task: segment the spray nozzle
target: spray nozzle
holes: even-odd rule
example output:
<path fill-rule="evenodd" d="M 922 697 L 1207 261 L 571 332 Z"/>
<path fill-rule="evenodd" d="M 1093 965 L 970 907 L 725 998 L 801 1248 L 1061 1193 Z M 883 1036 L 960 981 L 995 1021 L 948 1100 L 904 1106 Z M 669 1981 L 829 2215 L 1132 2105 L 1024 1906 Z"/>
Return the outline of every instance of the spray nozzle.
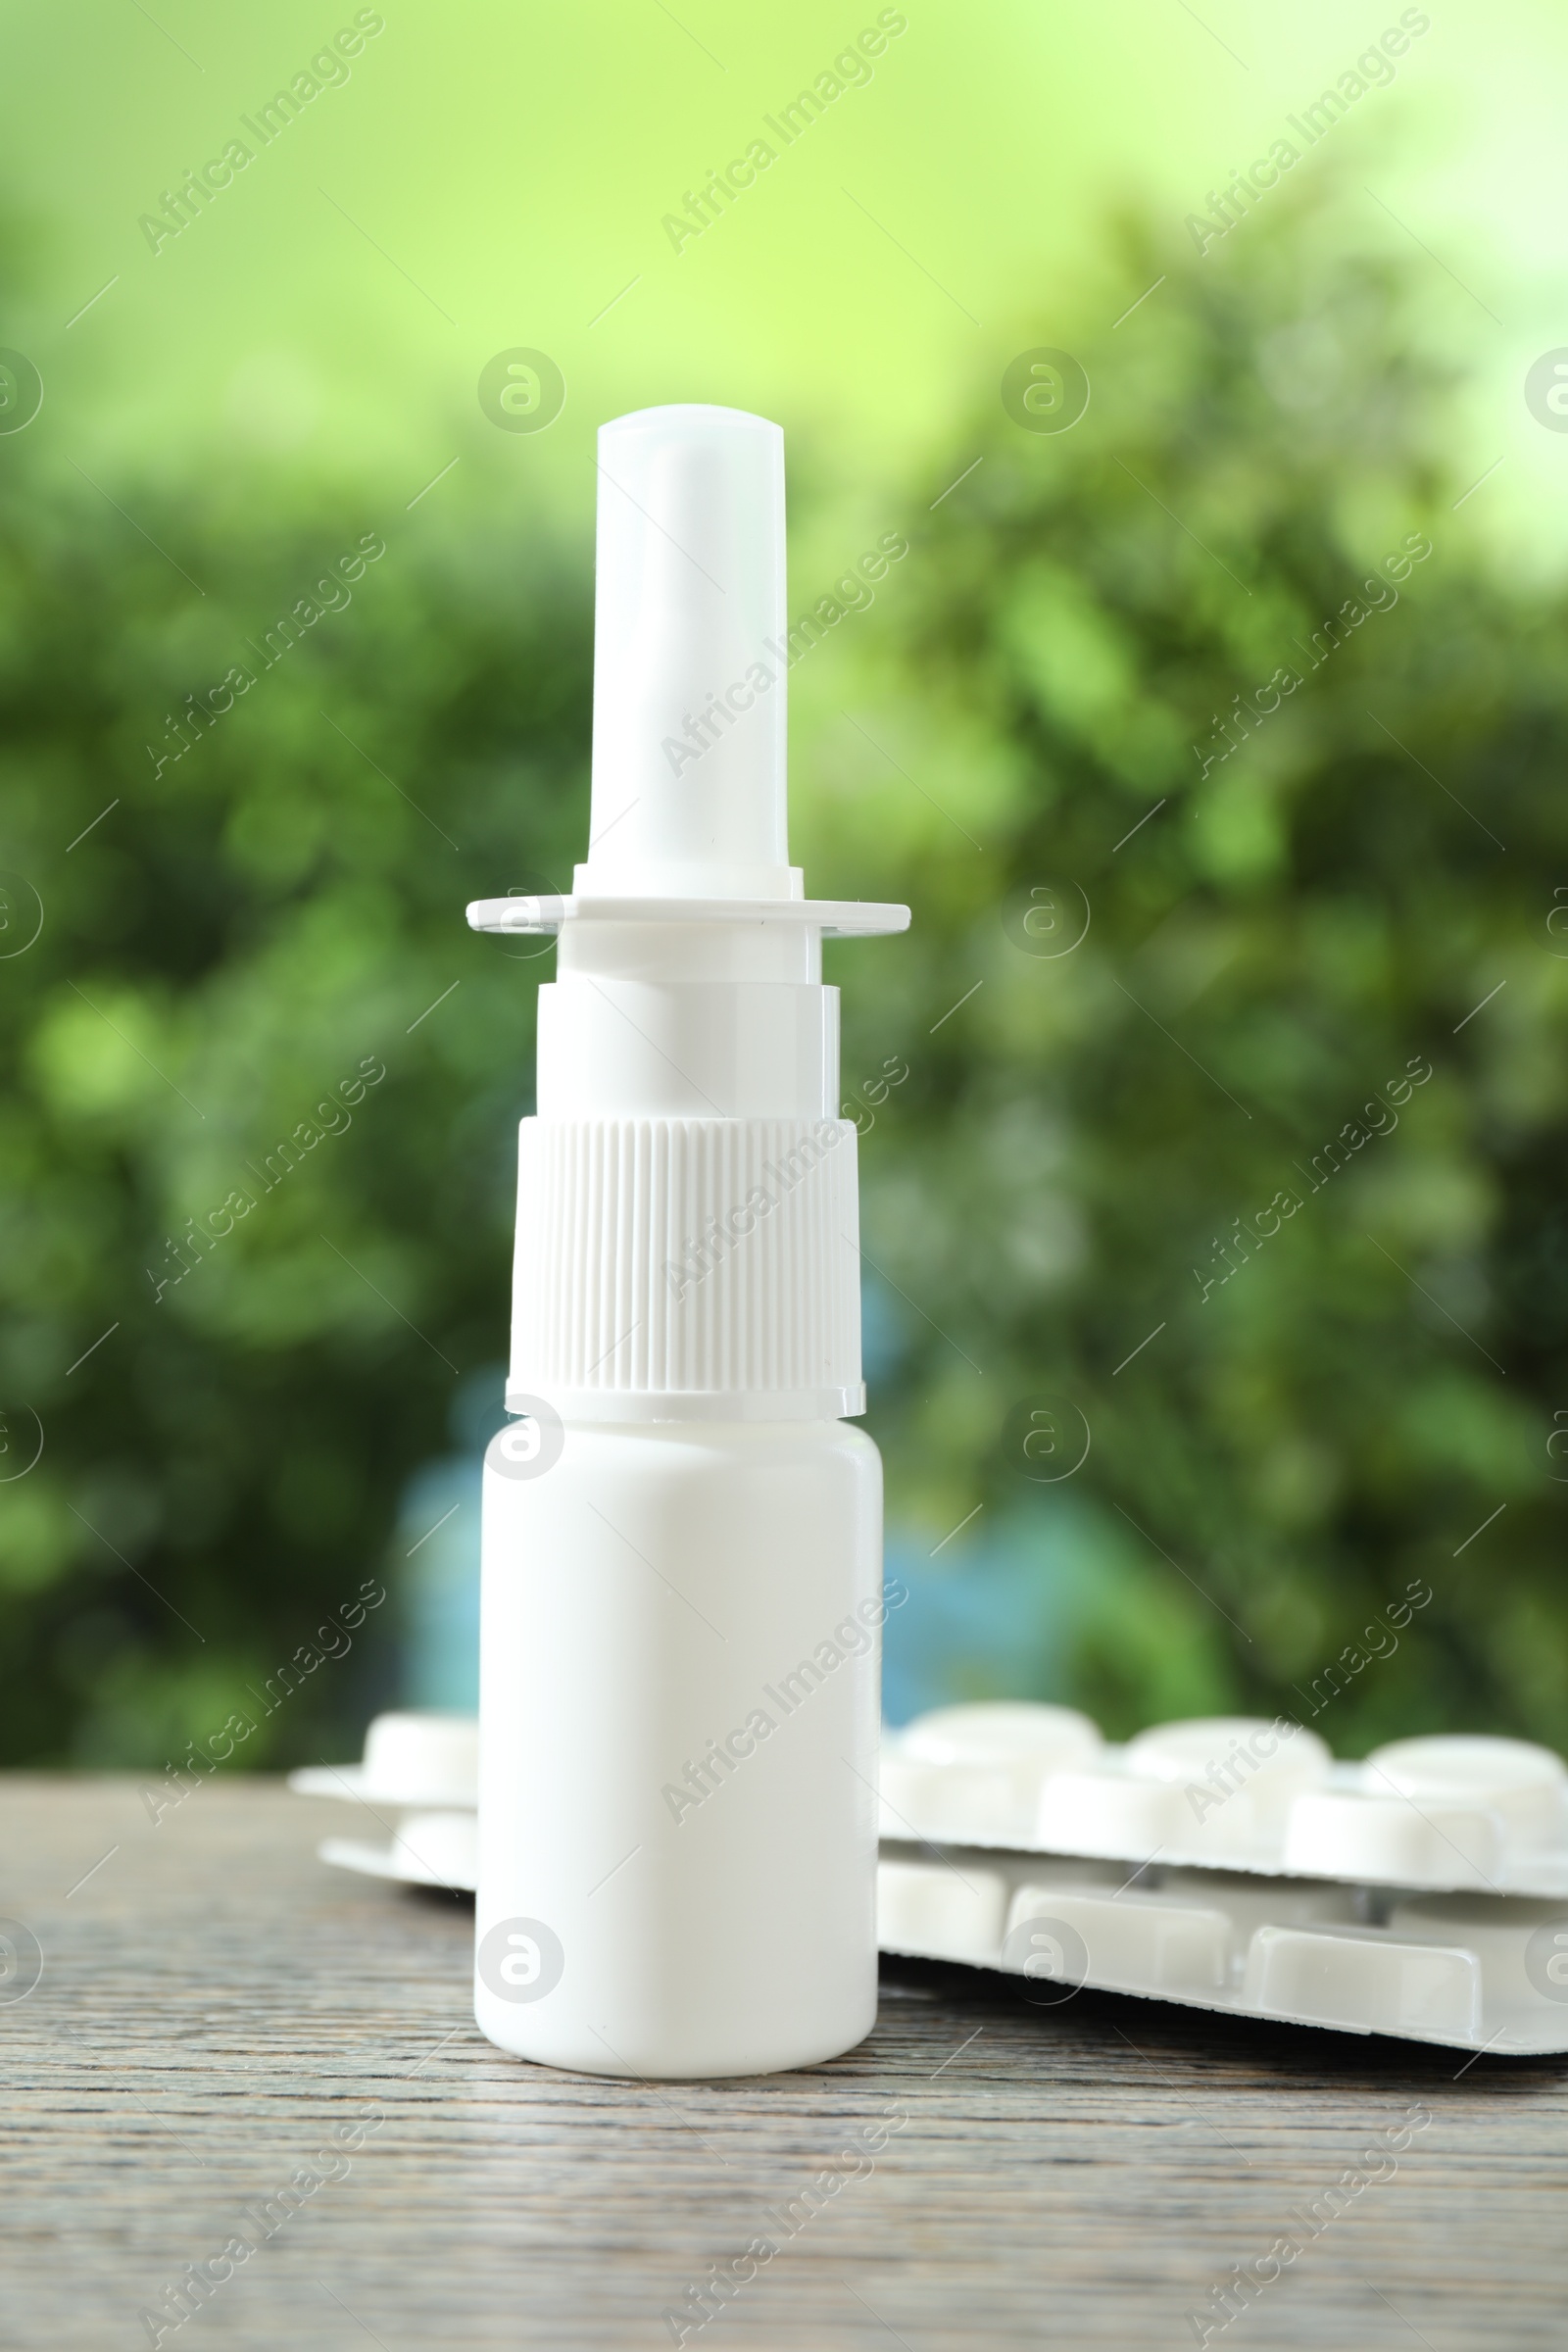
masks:
<path fill-rule="evenodd" d="M 906 906 L 805 899 L 801 873 L 788 862 L 786 797 L 786 645 L 783 438 L 780 426 L 727 407 L 685 405 L 640 411 L 608 423 L 600 430 L 593 769 L 589 855 L 567 896 L 479 900 L 466 909 L 471 928 L 505 934 L 558 931 L 582 915 L 619 922 L 759 926 L 839 937 L 892 933 L 908 926 Z"/>
<path fill-rule="evenodd" d="M 618 418 L 600 429 L 592 812 L 588 863 L 578 870 L 577 890 L 620 895 L 799 899 L 802 882 L 788 861 L 786 807 L 786 691 L 783 435 L 765 418 L 720 407 L 686 405 L 651 409 Z"/>

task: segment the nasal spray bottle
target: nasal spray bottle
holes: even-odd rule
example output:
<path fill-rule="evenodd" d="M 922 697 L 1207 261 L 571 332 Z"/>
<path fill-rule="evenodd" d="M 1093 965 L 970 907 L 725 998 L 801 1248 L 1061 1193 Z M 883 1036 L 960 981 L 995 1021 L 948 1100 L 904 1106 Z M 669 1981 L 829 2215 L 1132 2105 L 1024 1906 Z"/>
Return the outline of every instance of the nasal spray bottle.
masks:
<path fill-rule="evenodd" d="M 679 405 L 623 416 L 601 429 L 591 841 L 569 896 L 478 902 L 467 913 L 477 930 L 558 932 L 557 979 L 539 990 L 537 1115 L 521 1121 L 509 1425 L 490 1445 L 484 1474 L 475 2019 L 493 2042 L 521 2057 L 590 2073 L 680 2079 L 803 2067 L 854 2046 L 873 2024 L 882 1470 L 874 1445 L 844 1418 L 861 1413 L 856 1128 L 840 1119 L 838 991 L 821 985 L 821 939 L 902 931 L 906 907 L 808 901 L 787 850 L 783 438 L 773 422 L 728 409 Z"/>

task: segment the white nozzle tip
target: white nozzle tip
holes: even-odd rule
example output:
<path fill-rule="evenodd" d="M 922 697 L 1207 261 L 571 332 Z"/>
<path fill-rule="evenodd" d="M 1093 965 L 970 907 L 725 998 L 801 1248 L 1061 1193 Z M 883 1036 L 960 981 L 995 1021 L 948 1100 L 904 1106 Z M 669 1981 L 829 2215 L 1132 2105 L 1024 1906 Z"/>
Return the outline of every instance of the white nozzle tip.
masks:
<path fill-rule="evenodd" d="M 728 408 L 679 405 L 636 412 L 600 429 L 593 805 L 589 856 L 579 886 L 652 895 L 792 896 L 785 803 L 784 487 L 782 430 L 767 419 Z"/>

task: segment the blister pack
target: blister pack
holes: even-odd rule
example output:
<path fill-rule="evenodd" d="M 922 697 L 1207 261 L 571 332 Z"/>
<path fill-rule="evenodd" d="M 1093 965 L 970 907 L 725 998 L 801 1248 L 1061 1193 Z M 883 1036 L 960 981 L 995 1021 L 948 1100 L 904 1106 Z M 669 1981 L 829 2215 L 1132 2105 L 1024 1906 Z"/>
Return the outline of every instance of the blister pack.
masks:
<path fill-rule="evenodd" d="M 318 1858 L 335 1866 L 403 1883 L 473 1892 L 476 1881 L 477 1718 L 406 1710 L 380 1715 L 368 1728 L 360 1765 L 303 1767 L 288 1775 L 288 1787 L 297 1793 L 359 1801 L 391 1836 L 383 1840 L 329 1838 L 318 1844 Z"/>
<path fill-rule="evenodd" d="M 1510 1896 L 1432 1895 L 1200 1869 L 1145 1867 L 1128 1883 L 1117 1865 L 962 1846 L 944 1851 L 884 1840 L 878 1886 L 878 1936 L 883 1951 L 1001 1970 L 1023 1980 L 1028 1998 L 1054 2006 L 1086 1985 L 1223 2012 L 1519 2056 L 1568 2052 L 1568 1905 Z"/>
<path fill-rule="evenodd" d="M 1244 1779 L 1229 1767 L 1239 1817 L 1251 1825 L 1246 1860 L 1152 1858 L 1123 1838 L 1102 1854 L 1042 1853 L 1005 1831 L 1039 1824 L 1052 1779 L 1090 1777 L 1176 1790 L 1213 1786 L 1194 1757 L 1228 1756 L 1281 1726 L 1189 1721 L 1143 1735 L 1125 1750 L 1107 1748 L 1086 1717 L 1047 1706 L 992 1704 L 941 1710 L 886 1738 L 878 1937 L 884 1951 L 1002 1970 L 1027 1980 L 1029 1998 L 1051 2006 L 1086 1985 L 1229 2012 L 1521 2055 L 1568 2052 L 1568 1903 L 1505 1892 L 1442 1890 L 1406 1874 L 1361 1867 L 1373 1846 L 1318 1847 L 1335 1867 L 1287 1877 L 1278 1859 L 1280 1816 L 1309 1795 L 1368 1798 L 1341 1776 L 1367 1769 L 1308 1762 L 1310 1787 L 1265 1753 Z M 358 1801 L 385 1834 L 379 1840 L 327 1838 L 317 1849 L 325 1863 L 402 1883 L 472 1891 L 475 1876 L 477 1726 L 472 1718 L 401 1712 L 371 1722 L 361 1764 L 297 1770 L 288 1782 L 297 1792 Z M 1520 1833 L 1553 1829 L 1565 1775 L 1557 1757 L 1518 1741 L 1455 1739 L 1401 1742 L 1382 1754 L 1467 1758 L 1493 1799 L 1494 1835 L 1538 1871 L 1552 1848 Z M 1170 1780 L 1119 1762 L 1140 1752 L 1164 1759 Z M 1451 1807 L 1428 1805 L 1438 1855 Z M 1381 1858 L 1411 1861 L 1409 1844 L 1384 1846 Z M 1423 1799 L 1398 1793 L 1420 1821 Z"/>
<path fill-rule="evenodd" d="M 882 1836 L 1040 1853 L 1338 1881 L 1350 1885 L 1548 1898 L 1568 1894 L 1568 1765 L 1549 1749 L 1510 1739 L 1457 1736 L 1407 1739 L 1380 1747 L 1361 1763 L 1338 1763 L 1314 1731 L 1283 1720 L 1193 1719 L 1153 1727 L 1123 1746 L 1109 1745 L 1089 1717 L 1059 1706 L 997 1702 L 940 1708 L 884 1737 L 881 1770 Z"/>

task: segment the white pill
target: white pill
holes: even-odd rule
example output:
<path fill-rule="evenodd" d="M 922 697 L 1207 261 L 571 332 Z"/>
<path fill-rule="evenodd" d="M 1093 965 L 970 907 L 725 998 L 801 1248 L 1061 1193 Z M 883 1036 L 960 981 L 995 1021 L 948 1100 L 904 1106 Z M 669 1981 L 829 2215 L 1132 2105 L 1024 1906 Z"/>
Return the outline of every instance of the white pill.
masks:
<path fill-rule="evenodd" d="M 1006 1882 L 1000 1872 L 977 1869 L 966 1862 L 962 1869 L 933 1864 L 883 1860 L 877 1873 L 877 1924 L 879 1944 L 888 1949 L 995 1964 L 1000 1950 L 1006 1900 Z"/>
<path fill-rule="evenodd" d="M 1195 1718 L 1154 1726 L 1136 1737 L 1126 1747 L 1128 1769 L 1166 1781 L 1202 1783 L 1212 1775 L 1222 1788 L 1229 1784 L 1237 1786 L 1257 1775 L 1297 1777 L 1304 1784 L 1325 1779 L 1332 1761 L 1330 1750 L 1316 1733 L 1281 1719 Z"/>
<path fill-rule="evenodd" d="M 1375 1933 L 1264 1926 L 1252 1937 L 1245 1974 L 1244 2000 L 1260 2011 L 1352 2031 L 1380 2031 L 1472 2040 L 1481 2034 L 1482 1964 L 1473 1950 L 1414 1944 Z"/>
<path fill-rule="evenodd" d="M 1301 1794 L 1291 1807 L 1281 1859 L 1286 1872 L 1416 1886 L 1493 1889 L 1503 1858 L 1502 1823 L 1494 1811 L 1432 1801 L 1418 1805 L 1399 1795 L 1381 1796 L 1337 1790 Z"/>
<path fill-rule="evenodd" d="M 1075 1710 L 1042 1703 L 998 1701 L 952 1706 L 928 1711 L 906 1726 L 902 1737 L 903 1752 L 936 1763 L 1053 1763 L 1065 1767 L 1098 1751 L 1103 1737 L 1091 1719 Z"/>
<path fill-rule="evenodd" d="M 1042 1788 L 1034 1826 L 1035 1841 L 1049 1849 L 1108 1857 L 1151 1858 L 1159 1849 L 1185 1843 L 1186 1822 L 1182 1791 L 1166 1784 L 1113 1771 L 1077 1771 L 1051 1775 Z"/>
<path fill-rule="evenodd" d="M 1385 1787 L 1416 1800 L 1435 1798 L 1482 1806 L 1502 1816 L 1510 1845 L 1526 1850 L 1559 1844 L 1568 1826 L 1568 1769 L 1556 1753 L 1531 1742 L 1490 1736 L 1432 1736 L 1395 1741 L 1372 1752 L 1362 1769 L 1369 1790 Z"/>
<path fill-rule="evenodd" d="M 478 1764 L 478 1724 L 473 1716 L 418 1711 L 390 1711 L 373 1719 L 367 1733 L 363 1764 L 338 1767 L 305 1767 L 290 1775 L 289 1786 L 298 1793 L 336 1796 L 396 1805 L 475 1806 L 477 1801 Z"/>

